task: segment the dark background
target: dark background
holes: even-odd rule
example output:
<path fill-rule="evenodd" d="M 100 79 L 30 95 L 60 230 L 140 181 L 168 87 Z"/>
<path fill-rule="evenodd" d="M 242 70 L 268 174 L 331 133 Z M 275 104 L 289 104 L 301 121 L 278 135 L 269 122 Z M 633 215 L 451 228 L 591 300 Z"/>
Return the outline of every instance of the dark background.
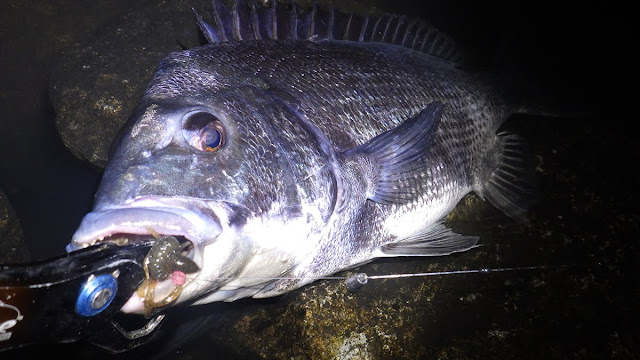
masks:
<path fill-rule="evenodd" d="M 635 117 L 628 114 L 637 102 L 631 77 L 636 65 L 631 54 L 636 42 L 632 35 L 629 10 L 608 3 L 530 2 L 497 1 L 483 2 L 458 0 L 454 1 L 379 1 L 377 7 L 399 13 L 419 14 L 458 40 L 468 56 L 468 66 L 475 70 L 492 70 L 534 83 L 540 99 L 549 101 L 564 117 L 553 119 L 519 117 L 513 125 L 530 138 L 540 154 L 549 154 L 543 189 L 556 190 L 537 210 L 540 217 L 566 207 L 577 198 L 598 197 L 578 212 L 585 218 L 561 219 L 565 240 L 578 231 L 599 233 L 609 228 L 615 233 L 604 251 L 566 252 L 561 259 L 565 264 L 590 255 L 594 265 L 615 264 L 615 275 L 607 274 L 603 280 L 609 293 L 595 295 L 592 303 L 579 302 L 595 320 L 586 326 L 574 314 L 568 318 L 581 327 L 576 338 L 568 335 L 575 329 L 570 321 L 561 327 L 566 333 L 566 347 L 548 351 L 558 358 L 637 358 L 638 342 L 638 293 L 637 288 L 638 224 L 631 224 L 631 232 L 616 231 L 612 224 L 613 213 L 626 215 L 625 219 L 638 219 L 637 178 L 634 174 L 637 161 Z M 49 73 L 61 49 L 100 29 L 102 24 L 115 19 L 132 5 L 129 1 L 28 1 L 8 0 L 0 4 L 0 185 L 15 209 L 24 233 L 24 241 L 34 260 L 61 254 L 84 214 L 88 211 L 102 171 L 73 157 L 57 136 L 54 113 L 47 95 Z M 535 358 L 535 353 L 527 353 L 535 344 L 514 344 L 514 348 L 500 352 L 515 358 Z M 611 340 L 601 338 L 605 331 L 621 333 L 619 352 L 611 351 Z M 567 179 L 567 189 L 553 189 L 559 178 Z M 183 358 L 210 356 L 206 348 Z M 533 333 L 530 341 L 541 341 L 545 334 Z M 556 289 L 558 296 L 572 296 Z M 616 309 L 620 302 L 629 308 Z M 71 349 L 58 348 L 63 354 Z M 611 258 L 598 258 L 610 253 Z M 589 246 L 600 245 L 584 241 Z M 568 247 L 575 250 L 577 243 Z M 562 314 L 551 313 L 556 318 Z"/>

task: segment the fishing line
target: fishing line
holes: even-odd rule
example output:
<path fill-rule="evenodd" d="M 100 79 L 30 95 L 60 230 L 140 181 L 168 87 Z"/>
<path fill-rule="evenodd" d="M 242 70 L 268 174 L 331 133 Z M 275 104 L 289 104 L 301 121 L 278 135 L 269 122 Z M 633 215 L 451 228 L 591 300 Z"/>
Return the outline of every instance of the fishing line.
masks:
<path fill-rule="evenodd" d="M 218 277 L 212 279 L 219 280 L 235 280 L 239 279 L 258 280 L 339 280 L 343 280 L 348 291 L 355 292 L 371 280 L 388 279 L 395 279 L 415 277 L 440 276 L 445 275 L 471 274 L 475 273 L 486 274 L 497 272 L 502 272 L 528 270 L 540 270 L 550 268 L 547 266 L 539 265 L 537 266 L 525 266 L 519 267 L 493 268 L 485 267 L 477 269 L 430 272 L 414 273 L 406 273 L 375 275 L 369 275 L 363 272 L 357 273 L 350 276 L 337 276 L 313 277 Z M 211 282 L 212 280 L 193 279 L 194 281 Z M 567 265 L 561 265 L 556 268 L 563 268 Z"/>

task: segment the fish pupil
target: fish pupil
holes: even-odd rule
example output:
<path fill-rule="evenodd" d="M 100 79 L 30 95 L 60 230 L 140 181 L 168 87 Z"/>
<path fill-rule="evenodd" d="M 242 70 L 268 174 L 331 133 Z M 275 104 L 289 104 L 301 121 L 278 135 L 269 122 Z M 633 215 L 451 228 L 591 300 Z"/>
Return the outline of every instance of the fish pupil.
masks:
<path fill-rule="evenodd" d="M 212 152 L 217 150 L 224 145 L 225 140 L 224 135 L 224 128 L 222 123 L 217 117 L 210 113 L 201 111 L 188 114 L 185 118 L 183 124 L 183 133 L 185 138 L 191 146 L 201 151 Z"/>
<path fill-rule="evenodd" d="M 221 145 L 222 141 L 222 137 L 220 132 L 211 124 L 202 129 L 201 133 L 201 137 L 204 149 L 211 151 L 217 149 Z"/>

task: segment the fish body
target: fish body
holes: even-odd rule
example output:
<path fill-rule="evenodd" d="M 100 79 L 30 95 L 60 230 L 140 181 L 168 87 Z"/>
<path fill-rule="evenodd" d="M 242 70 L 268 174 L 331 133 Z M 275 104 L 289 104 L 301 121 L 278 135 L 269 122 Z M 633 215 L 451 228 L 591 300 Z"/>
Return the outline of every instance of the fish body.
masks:
<path fill-rule="evenodd" d="M 385 256 L 438 256 L 476 247 L 478 237 L 455 234 L 441 220 L 472 190 L 514 218 L 523 219 L 529 202 L 531 169 L 525 164 L 522 140 L 514 134 L 496 132 L 505 119 L 518 108 L 503 101 L 499 92 L 479 75 L 466 73 L 455 65 L 456 54 L 447 38 L 423 24 L 395 17 L 363 18 L 310 10 L 265 8 L 235 2 L 231 11 L 214 2 L 215 28 L 197 19 L 210 44 L 170 54 L 161 62 L 138 107 L 114 144 L 92 211 L 85 216 L 68 249 L 72 250 L 110 239 L 152 234 L 181 237 L 193 244 L 185 254 L 201 268 L 188 276 L 177 302 L 202 303 L 279 295 L 344 269 Z M 167 280 L 159 282 L 153 294 L 158 300 L 175 290 L 176 285 Z M 146 303 L 135 294 L 123 311 L 142 312 Z"/>

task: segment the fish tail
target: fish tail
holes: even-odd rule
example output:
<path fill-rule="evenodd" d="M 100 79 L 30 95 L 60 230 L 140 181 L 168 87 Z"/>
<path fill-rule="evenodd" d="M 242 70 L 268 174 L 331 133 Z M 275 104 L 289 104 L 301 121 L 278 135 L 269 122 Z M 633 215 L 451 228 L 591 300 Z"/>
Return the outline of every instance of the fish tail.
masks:
<path fill-rule="evenodd" d="M 485 153 L 479 164 L 474 187 L 474 191 L 482 198 L 487 200 L 497 208 L 509 216 L 522 223 L 527 223 L 527 214 L 529 209 L 537 201 L 538 190 L 536 185 L 532 154 L 526 141 L 520 136 L 508 131 L 502 131 L 495 136 L 493 145 Z"/>

